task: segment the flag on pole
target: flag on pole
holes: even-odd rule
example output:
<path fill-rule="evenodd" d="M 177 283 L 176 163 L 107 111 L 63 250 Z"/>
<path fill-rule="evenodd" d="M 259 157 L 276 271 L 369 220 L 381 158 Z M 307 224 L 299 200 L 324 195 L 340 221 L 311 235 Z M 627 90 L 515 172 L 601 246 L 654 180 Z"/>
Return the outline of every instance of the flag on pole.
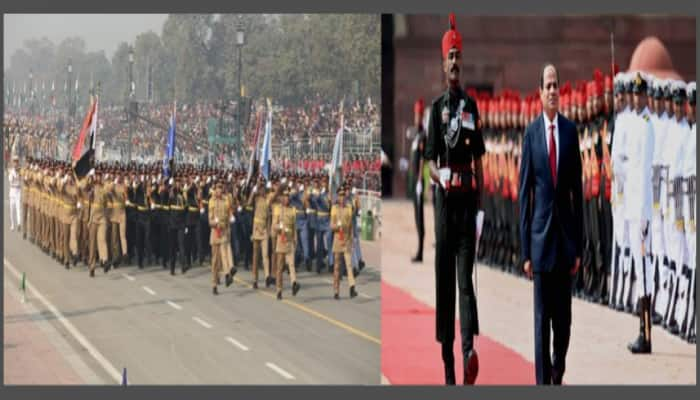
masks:
<path fill-rule="evenodd" d="M 169 178 L 174 171 L 174 158 L 175 152 L 176 118 L 176 102 L 173 106 L 173 111 L 171 116 L 166 149 L 165 157 L 163 161 L 163 175 Z"/>
<path fill-rule="evenodd" d="M 262 121 L 260 114 L 258 114 L 257 119 L 256 128 L 256 132 L 254 138 L 253 146 L 251 152 L 249 166 L 245 184 L 248 188 L 250 185 L 253 177 L 257 171 L 255 170 L 257 165 L 255 162 L 257 159 L 257 152 L 256 152 L 258 140 L 259 133 Z"/>
<path fill-rule="evenodd" d="M 341 102 L 340 113 L 340 127 L 336 135 L 335 141 L 332 154 L 332 159 L 329 174 L 329 191 L 332 196 L 336 188 L 340 185 L 342 178 L 343 152 L 343 142 L 344 126 L 343 107 Z"/>
<path fill-rule="evenodd" d="M 86 175 L 94 165 L 94 156 L 97 132 L 98 97 L 95 97 L 87 114 L 84 119 L 79 136 L 72 153 L 73 168 L 77 176 L 81 177 Z"/>
<path fill-rule="evenodd" d="M 260 170 L 266 181 L 270 180 L 269 179 L 270 170 L 271 150 L 271 140 L 272 118 L 272 111 L 269 107 L 267 120 L 265 128 L 265 134 L 260 151 Z"/>

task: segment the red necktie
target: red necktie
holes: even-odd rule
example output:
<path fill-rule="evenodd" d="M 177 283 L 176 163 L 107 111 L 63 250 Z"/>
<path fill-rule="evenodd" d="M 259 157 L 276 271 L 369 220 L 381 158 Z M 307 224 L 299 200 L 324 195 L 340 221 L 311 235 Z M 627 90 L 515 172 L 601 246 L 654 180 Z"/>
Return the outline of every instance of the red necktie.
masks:
<path fill-rule="evenodd" d="M 552 123 L 549 127 L 550 134 L 549 147 L 549 162 L 552 175 L 553 183 L 555 187 L 557 182 L 556 178 L 557 174 L 556 169 L 556 145 L 554 137 L 554 126 Z"/>

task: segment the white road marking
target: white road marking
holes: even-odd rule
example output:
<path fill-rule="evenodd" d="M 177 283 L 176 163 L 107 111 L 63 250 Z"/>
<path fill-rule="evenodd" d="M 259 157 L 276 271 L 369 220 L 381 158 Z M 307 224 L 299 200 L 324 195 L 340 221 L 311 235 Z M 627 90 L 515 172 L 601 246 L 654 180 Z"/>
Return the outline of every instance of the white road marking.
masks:
<path fill-rule="evenodd" d="M 148 293 L 155 296 L 156 294 L 157 293 L 148 287 L 146 286 L 141 287 Z"/>
<path fill-rule="evenodd" d="M 127 279 L 131 281 L 135 281 L 135 278 L 125 273 L 122 273 L 122 276 Z"/>
<path fill-rule="evenodd" d="M 182 306 L 179 305 L 169 300 L 165 302 L 172 307 L 178 310 L 182 310 Z"/>
<path fill-rule="evenodd" d="M 80 343 L 118 384 L 122 381 L 121 373 L 115 368 L 113 364 L 102 355 L 72 323 L 65 318 L 63 314 L 30 283 L 26 281 L 26 287 L 34 297 L 38 298 L 54 315 L 57 319 L 76 340 Z M 4 264 L 15 276 L 19 280 L 21 276 L 18 270 L 4 257 Z"/>
<path fill-rule="evenodd" d="M 231 343 L 238 348 L 243 351 L 249 351 L 249 348 L 231 337 L 228 336 L 224 339 Z"/>
<path fill-rule="evenodd" d="M 294 380 L 295 378 L 294 376 L 289 373 L 273 363 L 269 362 L 266 362 L 266 366 L 276 372 L 283 377 L 288 380 Z"/>
<path fill-rule="evenodd" d="M 204 327 L 208 329 L 212 329 L 212 325 L 211 325 L 205 321 L 197 317 L 192 317 L 193 320 L 198 323 Z"/>

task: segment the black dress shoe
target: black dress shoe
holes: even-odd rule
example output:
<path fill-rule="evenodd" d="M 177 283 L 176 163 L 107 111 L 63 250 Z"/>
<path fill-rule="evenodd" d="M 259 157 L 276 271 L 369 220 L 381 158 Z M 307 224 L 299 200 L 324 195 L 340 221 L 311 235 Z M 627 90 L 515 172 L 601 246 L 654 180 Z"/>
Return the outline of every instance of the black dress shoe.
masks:
<path fill-rule="evenodd" d="M 353 276 L 356 277 L 360 275 L 360 270 L 356 268 L 353 268 Z"/>
<path fill-rule="evenodd" d="M 228 287 L 232 284 L 233 280 L 232 275 L 227 273 L 225 276 L 225 283 L 226 287 Z"/>
<path fill-rule="evenodd" d="M 108 262 L 101 263 L 102 265 L 102 266 L 104 273 L 106 273 L 110 270 L 110 266 Z"/>
<path fill-rule="evenodd" d="M 334 299 L 337 300 L 339 300 L 339 294 L 337 293 L 334 294 Z"/>
<path fill-rule="evenodd" d="M 214 295 L 218 295 L 218 290 L 216 286 L 214 288 L 213 286 L 213 291 L 212 291 Z"/>
<path fill-rule="evenodd" d="M 265 278 L 265 287 L 268 288 L 269 288 L 272 283 L 273 279 L 271 276 L 267 276 L 269 277 Z"/>
<path fill-rule="evenodd" d="M 478 356 L 475 350 L 472 349 L 464 361 L 464 382 L 463 380 L 464 385 L 473 385 L 477 378 L 479 370 L 479 363 Z"/>
<path fill-rule="evenodd" d="M 252 288 L 254 289 L 258 289 L 258 285 L 257 281 L 255 282 L 253 282 Z"/>
<path fill-rule="evenodd" d="M 358 266 L 360 271 L 364 269 L 366 265 L 364 261 L 365 260 L 359 260 L 358 262 Z M 422 260 L 422 257 L 421 258 Z"/>
<path fill-rule="evenodd" d="M 350 298 L 353 298 L 357 296 L 358 294 L 356 290 L 355 291 L 355 286 L 351 286 L 349 290 L 349 294 Z"/>
<path fill-rule="evenodd" d="M 412 258 L 411 257 L 411 262 L 414 263 L 422 263 L 422 256 L 417 255 Z"/>
<path fill-rule="evenodd" d="M 66 270 L 67 268 L 67 271 L 70 267 L 70 264 L 67 260 L 64 264 Z"/>
<path fill-rule="evenodd" d="M 232 278 L 233 278 L 237 272 L 237 268 L 234 267 L 230 272 L 231 279 Z"/>
<path fill-rule="evenodd" d="M 292 295 L 295 297 L 300 288 L 300 286 L 296 281 L 292 283 Z"/>
<path fill-rule="evenodd" d="M 278 301 L 279 300 L 282 300 L 282 295 L 281 291 L 279 292 L 278 292 L 276 297 Z"/>
<path fill-rule="evenodd" d="M 94 278 L 95 274 L 94 275 L 94 270 L 90 270 L 89 275 L 91 278 Z"/>
<path fill-rule="evenodd" d="M 668 326 L 668 332 L 674 335 L 678 335 L 680 331 L 679 327 L 675 319 L 672 319 Z"/>
<path fill-rule="evenodd" d="M 627 346 L 629 351 L 634 354 L 650 354 L 652 349 L 651 343 L 646 341 L 643 335 L 640 334 L 636 340 Z"/>

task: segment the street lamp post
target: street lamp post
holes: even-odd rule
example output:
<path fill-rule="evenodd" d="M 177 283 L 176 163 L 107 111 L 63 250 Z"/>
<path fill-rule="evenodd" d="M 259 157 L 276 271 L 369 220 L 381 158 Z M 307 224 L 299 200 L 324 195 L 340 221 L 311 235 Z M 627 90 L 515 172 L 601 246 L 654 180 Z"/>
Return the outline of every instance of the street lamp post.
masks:
<path fill-rule="evenodd" d="M 133 48 L 130 47 L 128 55 L 128 83 L 126 104 L 127 112 L 128 134 L 129 141 L 128 146 L 128 162 L 130 163 L 132 159 L 132 140 L 133 132 L 131 111 L 131 105 L 133 94 L 133 73 L 134 55 Z"/>
<path fill-rule="evenodd" d="M 240 162 L 240 149 L 243 144 L 242 119 L 242 87 L 241 83 L 242 71 L 242 48 L 245 43 L 245 33 L 242 21 L 239 20 L 239 22 L 236 34 L 236 39 L 238 50 L 238 122 L 238 146 L 236 146 L 237 152 L 237 156 Z"/>

